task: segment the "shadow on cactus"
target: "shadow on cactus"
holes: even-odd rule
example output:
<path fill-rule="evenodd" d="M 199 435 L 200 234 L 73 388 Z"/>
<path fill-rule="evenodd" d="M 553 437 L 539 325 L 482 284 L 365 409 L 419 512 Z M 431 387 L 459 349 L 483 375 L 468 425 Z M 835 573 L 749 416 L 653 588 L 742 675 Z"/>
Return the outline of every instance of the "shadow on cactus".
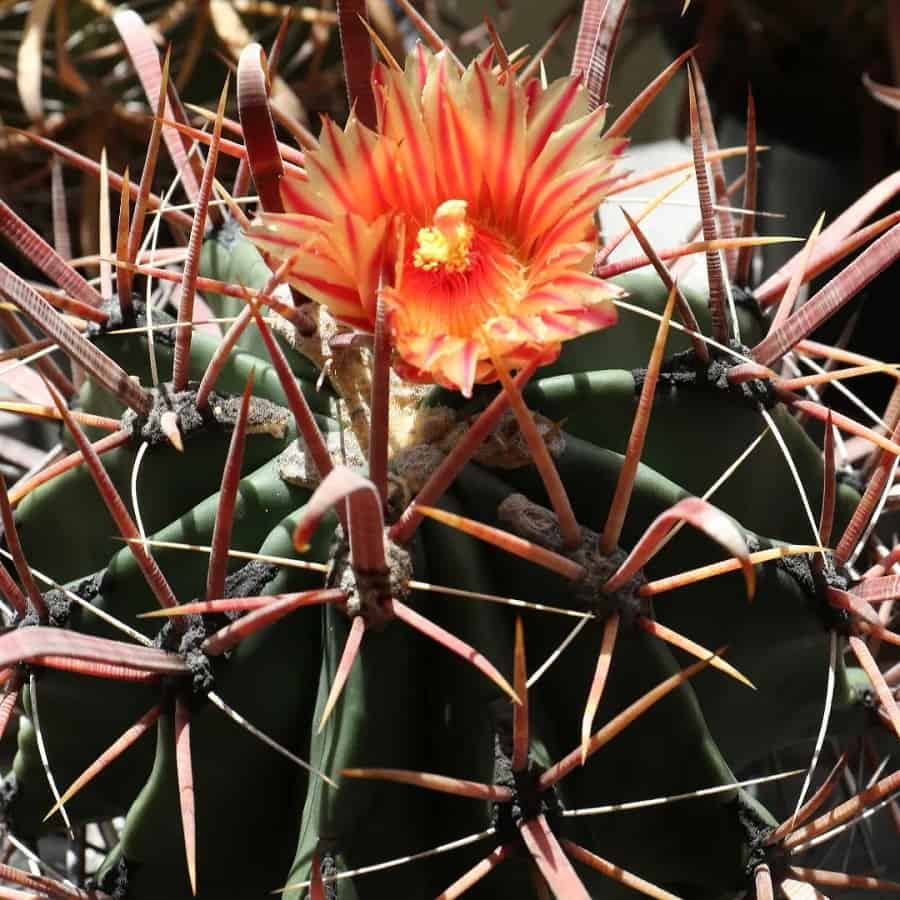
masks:
<path fill-rule="evenodd" d="M 318 138 L 286 123 L 299 148 L 279 140 L 267 93 L 273 74 L 259 45 L 248 45 L 236 66 L 238 120 L 228 118 L 229 85 L 201 128 L 188 123 L 168 73 L 136 13 L 116 16 L 156 117 L 140 180 L 40 138 L 63 162 L 101 177 L 99 280 L 89 281 L 4 203 L 0 231 L 54 286 L 31 282 L 0 265 L 21 400 L 1 407 L 64 425 L 61 451 L 0 494 L 9 570 L 0 568 L 8 625 L 0 640 L 1 728 L 19 739 L 1 798 L 8 839 L 32 855 L 33 868 L 0 865 L 8 895 L 67 898 L 256 897 L 553 897 L 803 897 L 817 886 L 900 891 L 870 819 L 884 806 L 895 818 L 900 775 L 889 767 L 900 729 L 892 615 L 900 553 L 882 544 L 877 521 L 890 511 L 900 432 L 898 402 L 869 426 L 829 409 L 818 394 L 855 376 L 897 375 L 894 367 L 813 341 L 813 332 L 898 256 L 900 237 L 891 218 L 863 224 L 890 197 L 882 185 L 811 236 L 787 267 L 751 289 L 757 151 L 751 106 L 742 206 L 732 207 L 700 71 L 686 53 L 606 126 L 605 88 L 625 3 L 585 3 L 572 75 L 548 84 L 538 54 L 509 53 L 491 25 L 490 43 L 468 66 L 410 9 L 423 38 L 401 65 L 352 2 L 338 8 L 352 116 L 343 130 L 326 118 Z M 667 190 L 600 243 L 593 213 L 627 188 L 671 173 L 626 173 L 621 157 L 628 128 L 682 66 L 688 66 L 693 154 L 679 167 L 697 182 L 701 219 L 687 242 L 654 249 L 640 228 Z M 151 191 L 161 143 L 180 173 L 192 216 Z M 64 831 L 86 864 L 66 876 L 32 852 L 38 840 Z M 829 847 L 864 829 L 872 874 L 828 861 Z M 799 303 L 802 285 L 866 245 L 821 291 Z M 847 798 L 822 814 L 854 755 L 859 764 Z M 702 253 L 709 291 L 685 288 L 687 268 Z M 232 191 L 215 179 L 222 153 L 239 160 Z M 810 796 L 832 744 L 842 748 L 839 763 Z M 86 838 L 100 822 L 101 856 L 87 865 Z M 611 254 L 631 234 L 642 255 Z M 163 220 L 174 243 L 156 246 Z"/>

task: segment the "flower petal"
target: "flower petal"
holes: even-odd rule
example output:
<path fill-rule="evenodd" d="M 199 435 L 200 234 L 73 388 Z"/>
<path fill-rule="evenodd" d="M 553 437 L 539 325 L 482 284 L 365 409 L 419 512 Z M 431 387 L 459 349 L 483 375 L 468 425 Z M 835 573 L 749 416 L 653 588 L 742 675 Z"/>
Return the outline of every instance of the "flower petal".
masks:
<path fill-rule="evenodd" d="M 291 261 L 286 280 L 348 324 L 366 330 L 373 329 L 378 296 L 383 300 L 397 372 L 410 379 L 436 382 L 470 394 L 474 384 L 497 378 L 484 336 L 508 368 L 547 363 L 558 355 L 562 341 L 614 323 L 616 315 L 611 300 L 620 290 L 590 275 L 596 248 L 594 213 L 613 183 L 612 168 L 625 145 L 624 139 L 602 140 L 603 109 L 587 113 L 587 96 L 580 77 L 559 79 L 547 88 L 537 79 L 523 85 L 508 71 L 493 68 L 494 54 L 490 48 L 461 73 L 447 52 L 434 53 L 420 46 L 409 53 L 403 70 L 378 62 L 372 72 L 378 129 L 367 129 L 352 116 L 344 131 L 325 118 L 318 148 L 304 153 L 305 171 L 293 172 L 280 181 L 285 214 L 262 216 L 249 232 L 256 245 L 276 258 Z"/>

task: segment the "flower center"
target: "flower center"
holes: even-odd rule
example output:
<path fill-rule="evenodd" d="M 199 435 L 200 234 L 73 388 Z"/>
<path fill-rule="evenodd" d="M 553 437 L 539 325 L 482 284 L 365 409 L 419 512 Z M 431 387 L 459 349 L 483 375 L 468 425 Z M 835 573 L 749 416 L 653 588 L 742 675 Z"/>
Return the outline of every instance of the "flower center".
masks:
<path fill-rule="evenodd" d="M 416 248 L 413 255 L 413 263 L 415 267 L 431 272 L 442 270 L 453 273 L 459 273 L 467 270 L 470 262 L 469 250 L 474 234 L 474 227 L 466 222 L 467 202 L 459 199 L 450 199 L 441 204 L 434 213 L 432 226 L 420 228 L 418 232 Z"/>

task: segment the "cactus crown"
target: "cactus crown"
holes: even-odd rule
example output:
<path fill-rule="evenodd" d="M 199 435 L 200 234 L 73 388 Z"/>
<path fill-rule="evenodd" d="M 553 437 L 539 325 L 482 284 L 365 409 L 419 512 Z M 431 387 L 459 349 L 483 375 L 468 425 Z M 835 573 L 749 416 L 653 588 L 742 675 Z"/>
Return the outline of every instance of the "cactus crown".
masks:
<path fill-rule="evenodd" d="M 827 869 L 827 844 L 897 796 L 900 774 L 892 760 L 900 730 L 892 614 L 900 555 L 879 534 L 900 454 L 900 407 L 894 397 L 874 428 L 820 402 L 818 387 L 895 368 L 812 340 L 813 332 L 900 255 L 896 216 L 862 225 L 897 187 L 883 183 L 810 239 L 788 264 L 751 289 L 754 221 L 757 139 L 749 116 L 743 207 L 733 210 L 702 77 L 689 52 L 678 59 L 607 127 L 603 119 L 609 71 L 626 3 L 585 0 L 571 76 L 547 84 L 541 59 L 509 54 L 489 21 L 490 46 L 466 67 L 412 7 L 402 4 L 432 49 L 416 45 L 402 66 L 353 0 L 337 5 L 351 114 L 343 130 L 326 117 L 318 138 L 269 100 L 287 24 L 268 57 L 251 42 L 237 58 L 237 122 L 227 117 L 228 82 L 206 130 L 191 126 L 150 28 L 131 10 L 112 18 L 155 115 L 139 182 L 33 132 L 26 139 L 101 180 L 101 231 L 98 286 L 0 200 L 0 233 L 55 286 L 0 267 L 1 321 L 28 369 L 8 410 L 62 424 L 66 447 L 9 487 L 0 475 L 0 511 L 10 567 L 0 569 L 7 628 L 0 638 L 0 732 L 19 741 L 0 795 L 7 836 L 18 847 L 63 829 L 84 850 L 84 826 L 102 823 L 103 858 L 74 880 L 0 863 L 1 895 L 58 898 L 261 897 L 278 888 L 289 897 L 627 897 L 803 897 L 816 886 L 900 891 L 893 873 Z M 687 66 L 692 153 L 686 163 L 701 200 L 697 240 L 656 249 L 639 224 L 661 198 L 626 223 L 642 254 L 612 258 L 625 235 L 597 235 L 596 206 L 665 172 L 630 174 L 617 164 L 633 121 L 683 66 Z M 169 151 L 192 215 L 151 192 L 160 144 Z M 795 310 L 801 286 L 866 243 L 867 247 Z M 166 222 L 178 247 L 142 251 L 149 216 Z M 705 255 L 708 290 L 690 291 L 680 271 L 693 254 Z M 238 160 L 232 192 L 217 181 L 223 156 Z M 803 786 L 786 801 L 767 786 L 795 776 Z M 793 360 L 827 360 L 813 376 L 793 375 Z M 115 237 L 110 230 L 110 188 L 121 195 Z M 830 801 L 844 776 L 853 787 L 844 801 Z M 245 212 L 252 178 L 260 209 Z"/>

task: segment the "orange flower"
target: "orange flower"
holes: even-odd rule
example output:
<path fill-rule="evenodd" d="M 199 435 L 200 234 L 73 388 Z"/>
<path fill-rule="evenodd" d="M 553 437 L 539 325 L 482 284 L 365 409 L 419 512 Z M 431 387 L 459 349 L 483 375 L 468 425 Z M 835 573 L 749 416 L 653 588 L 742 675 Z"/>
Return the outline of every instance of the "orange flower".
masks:
<path fill-rule="evenodd" d="M 372 330 L 379 293 L 385 306 L 397 372 L 411 380 L 436 382 L 470 395 L 473 384 L 496 379 L 489 347 L 511 368 L 556 359 L 563 341 L 616 322 L 611 299 L 618 289 L 588 274 L 597 243 L 593 215 L 612 180 L 611 170 L 624 142 L 602 141 L 603 109 L 587 113 L 587 97 L 580 78 L 563 78 L 546 87 L 535 80 L 521 85 L 511 73 L 495 73 L 484 56 L 460 74 L 444 53 L 434 55 L 420 47 L 410 55 L 404 71 L 379 64 L 372 75 L 379 120 L 376 133 L 351 118 L 343 132 L 326 118 L 317 151 L 307 152 L 305 178 L 286 176 L 280 181 L 285 214 L 264 214 L 251 233 L 257 245 L 281 260 L 295 254 L 288 281 L 349 325 Z"/>

